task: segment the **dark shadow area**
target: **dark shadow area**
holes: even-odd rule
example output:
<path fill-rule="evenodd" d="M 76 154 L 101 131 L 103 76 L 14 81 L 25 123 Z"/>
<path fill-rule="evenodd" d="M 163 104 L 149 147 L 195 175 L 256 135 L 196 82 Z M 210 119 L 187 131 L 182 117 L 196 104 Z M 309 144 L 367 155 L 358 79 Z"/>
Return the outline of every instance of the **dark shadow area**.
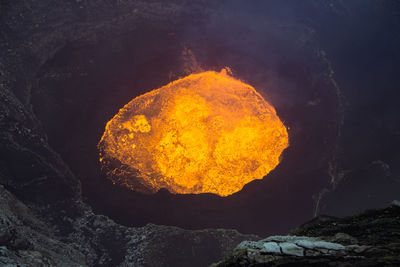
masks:
<path fill-rule="evenodd" d="M 399 72 L 400 66 L 400 1 L 367 1 L 349 1 L 321 12 L 316 5 L 310 12 L 315 14 L 310 22 L 311 27 L 315 29 L 317 37 L 321 45 L 325 50 L 335 72 L 335 79 L 346 98 L 345 119 L 339 145 L 337 177 L 340 181 L 335 189 L 322 201 L 320 212 L 337 216 L 346 216 L 358 213 L 368 208 L 384 208 L 394 199 L 399 199 L 400 185 L 399 151 L 400 145 L 400 107 L 398 103 L 400 78 Z"/>

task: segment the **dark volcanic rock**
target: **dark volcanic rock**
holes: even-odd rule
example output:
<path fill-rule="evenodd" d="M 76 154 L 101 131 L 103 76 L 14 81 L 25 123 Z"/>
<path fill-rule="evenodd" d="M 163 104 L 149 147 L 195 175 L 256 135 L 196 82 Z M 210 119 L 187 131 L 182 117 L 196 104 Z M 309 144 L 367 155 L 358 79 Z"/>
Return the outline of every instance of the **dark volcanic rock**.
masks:
<path fill-rule="evenodd" d="M 397 202 L 387 208 L 379 210 L 370 210 L 355 216 L 340 218 L 321 216 L 293 230 L 289 236 L 272 236 L 259 241 L 244 241 L 233 251 L 228 258 L 212 266 L 321 266 L 352 266 L 356 265 L 367 266 L 399 266 L 400 262 L 400 207 Z"/>
<path fill-rule="evenodd" d="M 1 186 L 0 191 L 0 264 L 4 265 L 51 266 L 128 266 L 175 266 L 179 265 L 192 266 L 205 266 L 225 253 L 236 244 L 245 238 L 255 238 L 255 236 L 244 236 L 233 230 L 209 230 L 189 231 L 174 227 L 150 225 L 139 228 L 129 228 L 118 225 L 104 216 L 96 216 L 82 204 L 78 203 L 75 209 L 84 214 L 73 220 L 66 215 L 61 219 L 72 228 L 68 231 L 61 223 L 55 224 L 46 220 L 41 220 L 27 207 Z"/>
<path fill-rule="evenodd" d="M 31 266 L 50 266 L 61 265 L 70 266 L 85 265 L 87 262 L 86 256 L 74 246 L 61 241 L 56 235 L 57 231 L 53 225 L 49 225 L 38 219 L 29 208 L 17 199 L 2 186 L 0 186 L 0 251 L 0 264 L 5 265 L 9 264 L 12 266 L 23 264 Z"/>

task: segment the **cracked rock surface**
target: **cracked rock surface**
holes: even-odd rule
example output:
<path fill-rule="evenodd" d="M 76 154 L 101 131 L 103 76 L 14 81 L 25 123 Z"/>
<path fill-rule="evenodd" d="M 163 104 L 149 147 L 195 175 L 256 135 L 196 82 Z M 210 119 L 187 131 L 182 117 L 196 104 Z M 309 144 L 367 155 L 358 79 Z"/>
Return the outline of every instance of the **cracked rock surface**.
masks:
<path fill-rule="evenodd" d="M 287 256 L 318 256 L 341 255 L 351 256 L 350 255 L 363 252 L 369 248 L 368 246 L 350 245 L 343 245 L 339 243 L 328 241 L 322 237 L 292 236 L 272 236 L 259 241 L 242 241 L 237 247 L 237 249 L 245 249 L 258 251 L 262 254 L 280 255 Z M 343 234 L 339 233 L 335 237 L 339 237 Z"/>

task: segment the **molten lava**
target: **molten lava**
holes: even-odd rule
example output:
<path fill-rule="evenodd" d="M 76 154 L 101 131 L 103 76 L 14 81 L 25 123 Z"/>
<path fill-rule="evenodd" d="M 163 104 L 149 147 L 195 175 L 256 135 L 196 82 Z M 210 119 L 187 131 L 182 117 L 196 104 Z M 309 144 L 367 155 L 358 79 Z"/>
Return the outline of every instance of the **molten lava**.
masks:
<path fill-rule="evenodd" d="M 275 110 L 253 87 L 231 77 L 224 70 L 219 73 L 211 71 L 191 75 L 135 98 L 126 105 L 107 123 L 105 131 L 99 144 L 100 160 L 113 182 L 121 183 L 136 191 L 156 192 L 162 187 L 173 193 L 214 193 L 224 197 L 241 190 L 244 185 L 255 179 L 261 179 L 278 165 L 280 154 L 288 145 L 288 134 L 286 128 L 277 115 Z"/>

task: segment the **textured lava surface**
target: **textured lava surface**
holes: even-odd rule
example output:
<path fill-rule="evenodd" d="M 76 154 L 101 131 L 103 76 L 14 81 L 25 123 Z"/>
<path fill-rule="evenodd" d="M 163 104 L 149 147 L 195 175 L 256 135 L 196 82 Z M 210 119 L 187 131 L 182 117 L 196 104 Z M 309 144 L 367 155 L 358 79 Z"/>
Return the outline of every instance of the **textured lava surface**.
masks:
<path fill-rule="evenodd" d="M 225 69 L 220 73 L 211 71 L 193 74 L 173 82 L 159 89 L 149 92 L 134 99 L 121 109 L 115 117 L 107 123 L 106 129 L 99 145 L 101 156 L 100 160 L 109 172 L 110 178 L 120 182 L 134 190 L 139 190 L 145 186 L 152 193 L 163 187 L 174 193 L 213 193 L 223 196 L 227 196 L 241 190 L 244 185 L 255 179 L 260 179 L 278 165 L 281 153 L 288 145 L 288 133 L 273 107 L 252 87 L 227 75 Z M 110 162 L 116 160 L 121 163 L 114 168 Z M 134 176 L 139 171 L 139 180 Z M 138 181 L 142 186 L 136 187 Z"/>

